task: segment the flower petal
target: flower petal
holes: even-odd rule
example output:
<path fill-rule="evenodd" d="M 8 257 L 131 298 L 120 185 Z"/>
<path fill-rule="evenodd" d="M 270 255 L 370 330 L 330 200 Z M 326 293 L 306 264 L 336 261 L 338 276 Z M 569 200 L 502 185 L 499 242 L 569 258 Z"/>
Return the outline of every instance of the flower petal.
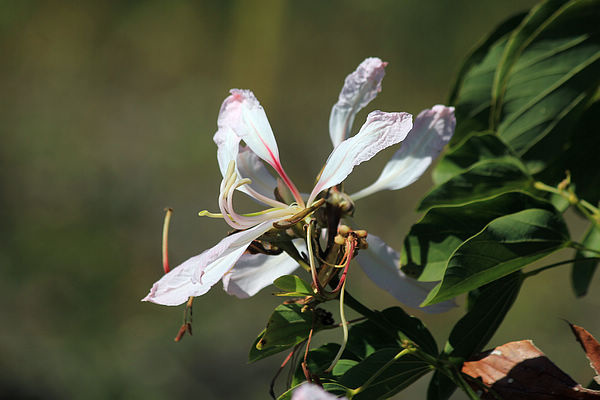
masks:
<path fill-rule="evenodd" d="M 278 149 L 272 130 L 264 110 L 252 92 L 249 90 L 231 89 L 230 96 L 226 98 L 222 105 L 218 121 L 219 128 L 227 126 L 242 140 L 262 159 L 271 165 L 277 170 L 280 165 Z"/>
<path fill-rule="evenodd" d="M 381 82 L 385 74 L 385 67 L 387 63 L 378 58 L 367 58 L 359 65 L 355 71 L 348 75 L 345 79 L 344 85 L 339 95 L 338 101 L 333 107 L 330 116 L 329 125 L 330 135 L 334 148 L 349 136 L 356 113 L 368 104 L 381 90 Z"/>
<path fill-rule="evenodd" d="M 302 384 L 297 388 L 293 392 L 292 396 L 292 400 L 347 400 L 347 398 L 343 397 L 339 399 L 336 395 L 327 392 L 322 388 L 318 385 L 306 382 Z"/>
<path fill-rule="evenodd" d="M 164 305 L 178 305 L 184 303 L 191 296 L 199 296 L 204 294 L 230 270 L 245 251 L 251 242 L 272 228 L 273 220 L 269 220 L 249 229 L 235 233 L 222 239 L 218 244 L 198 255 L 189 259 L 163 276 L 160 280 L 155 283 L 146 297 L 142 300 Z"/>
<path fill-rule="evenodd" d="M 456 122 L 454 114 L 454 107 L 448 107 L 441 105 L 437 105 L 430 109 L 423 110 L 415 119 L 414 126 L 399 149 L 385 166 L 381 174 L 374 184 L 350 196 L 355 200 L 385 189 L 390 190 L 397 190 L 405 187 L 413 183 L 424 173 L 451 138 L 454 132 Z"/>
<path fill-rule="evenodd" d="M 285 253 L 278 255 L 252 254 L 244 254 L 238 261 L 233 269 L 223 277 L 223 285 L 226 292 L 239 298 L 247 298 L 254 295 L 264 288 L 270 285 L 279 277 L 290 274 L 299 266 L 297 262 Z M 304 244 L 304 240 L 296 240 L 293 242 L 298 242 Z M 296 247 L 300 246 L 296 243 Z"/>
<path fill-rule="evenodd" d="M 236 165 L 239 173 L 242 178 L 249 178 L 252 182 L 248 185 L 241 186 L 239 189 L 243 191 L 248 186 L 262 195 L 273 199 L 274 195 L 274 191 L 277 186 L 277 181 L 267 169 L 265 165 L 251 149 L 247 147 L 243 147 L 240 151 L 237 157 L 237 161 Z"/>
<path fill-rule="evenodd" d="M 369 234 L 367 240 L 369 247 L 365 250 L 361 250 L 355 258 L 367 276 L 377 285 L 391 294 L 402 303 L 408 306 L 417 308 L 427 296 L 429 291 L 434 287 L 436 283 L 430 282 L 421 282 L 408 276 L 398 268 L 400 259 L 400 255 L 392 248 L 376 236 Z M 455 306 L 454 301 L 447 301 L 421 308 L 425 312 L 433 313 L 444 312 Z"/>
<path fill-rule="evenodd" d="M 412 128 L 412 116 L 407 113 L 387 113 L 379 111 L 373 111 L 368 115 L 367 120 L 356 135 L 340 143 L 332 152 L 327 160 L 320 177 L 309 198 L 308 205 L 321 191 L 340 183 L 350 174 L 354 167 L 371 158 L 380 151 L 403 140 Z"/>

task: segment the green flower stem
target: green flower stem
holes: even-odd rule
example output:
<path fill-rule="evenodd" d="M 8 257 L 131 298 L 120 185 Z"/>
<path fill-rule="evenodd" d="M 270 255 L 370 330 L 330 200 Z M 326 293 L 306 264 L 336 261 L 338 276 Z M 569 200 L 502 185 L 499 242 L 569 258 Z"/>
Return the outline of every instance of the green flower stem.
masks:
<path fill-rule="evenodd" d="M 465 380 L 462 376 L 461 372 L 455 369 L 452 369 L 452 373 L 454 382 L 468 395 L 469 399 L 474 400 L 480 400 L 479 396 L 473 389 Z"/>
<path fill-rule="evenodd" d="M 407 354 L 414 353 L 417 348 L 405 348 L 399 352 L 390 360 L 385 364 L 378 370 L 362 385 L 356 389 L 352 389 L 348 391 L 348 396 L 351 398 L 363 391 L 367 388 L 386 370 L 395 362 L 402 357 Z"/>
<path fill-rule="evenodd" d="M 585 200 L 579 198 L 574 192 L 561 188 L 553 187 L 536 180 L 533 185 L 536 189 L 558 195 L 564 198 L 572 205 L 576 207 L 592 222 L 598 226 L 600 226 L 600 210 Z"/>
<path fill-rule="evenodd" d="M 591 252 L 596 254 L 600 255 L 600 251 L 593 249 L 587 247 L 580 243 L 576 242 L 571 242 L 569 246 L 579 251 Z"/>
<path fill-rule="evenodd" d="M 523 274 L 523 278 L 528 278 L 536 275 L 546 270 L 559 266 L 566 264 L 569 264 L 577 262 L 592 260 L 600 260 L 600 257 L 587 257 L 583 258 L 578 258 L 567 260 L 547 265 Z"/>

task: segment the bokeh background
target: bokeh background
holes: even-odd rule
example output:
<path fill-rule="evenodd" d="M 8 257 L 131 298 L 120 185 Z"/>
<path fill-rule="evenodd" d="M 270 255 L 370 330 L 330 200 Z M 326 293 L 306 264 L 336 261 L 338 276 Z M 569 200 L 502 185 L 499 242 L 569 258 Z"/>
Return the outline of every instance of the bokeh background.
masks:
<path fill-rule="evenodd" d="M 277 137 L 284 166 L 300 188 L 307 192 L 331 148 L 327 132 L 329 112 L 345 78 L 366 56 L 378 56 L 389 62 L 381 95 L 356 118 L 358 127 L 370 109 L 417 112 L 445 100 L 454 76 L 469 49 L 501 20 L 534 4 L 525 0 L 479 1 L 339 1 L 229 0 L 211 1 L 113 1 L 91 2 L 7 0 L 0 3 L 0 309 L 0 397 L 36 399 L 267 399 L 269 382 L 283 356 L 246 365 L 247 351 L 278 301 L 268 288 L 252 299 L 241 300 L 225 295 L 219 285 L 194 303 L 194 335 L 177 344 L 172 341 L 181 323 L 182 310 L 139 302 L 161 273 L 161 232 L 164 206 L 174 207 L 170 241 L 172 264 L 176 264 L 214 244 L 228 229 L 224 222 L 198 218 L 198 210 L 215 208 L 220 179 L 212 140 L 219 106 L 231 87 L 251 88 L 262 102 Z M 600 337 L 598 276 L 590 295 L 576 301 L 569 287 L 567 266 L 528 280 L 516 304 L 490 345 L 529 337 L 574 378 L 586 384 L 593 374 L 562 318 L 581 324 Z M 399 249 L 404 234 L 416 219 L 415 204 L 431 184 L 428 176 L 405 191 L 380 193 L 359 203 L 355 219 Z M 380 309 L 397 303 L 370 283 L 359 270 L 351 270 L 349 289 L 367 304 Z M 441 343 L 463 311 L 459 309 L 443 315 L 425 315 L 417 310 L 409 310 L 424 319 Z M 348 186 L 357 190 L 372 181 L 386 161 L 389 151 L 356 170 Z M 428 377 L 395 398 L 423 398 Z M 575 215 L 570 218 L 572 231 L 578 235 L 584 227 Z M 336 332 L 320 341 L 339 339 Z"/>

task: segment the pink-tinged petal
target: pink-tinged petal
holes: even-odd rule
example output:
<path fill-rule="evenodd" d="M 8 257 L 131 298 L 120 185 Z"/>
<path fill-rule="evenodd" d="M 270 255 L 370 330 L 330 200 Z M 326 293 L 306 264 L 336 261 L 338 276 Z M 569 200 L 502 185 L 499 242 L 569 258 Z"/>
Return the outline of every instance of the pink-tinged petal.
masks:
<path fill-rule="evenodd" d="M 403 272 L 399 268 L 400 255 L 392 248 L 376 236 L 369 234 L 367 240 L 369 247 L 365 250 L 360 250 L 357 257 L 355 258 L 367 276 L 377 285 L 388 292 L 402 303 L 410 307 L 418 308 L 420 304 L 424 301 L 430 290 L 437 284 L 433 282 L 421 282 L 408 276 Z M 453 301 L 447 301 L 421 308 L 424 312 L 435 313 L 444 312 L 456 306 Z"/>
<path fill-rule="evenodd" d="M 327 392 L 319 386 L 311 383 L 304 383 L 294 390 L 292 396 L 292 400 L 335 400 L 339 398 L 335 395 Z M 340 400 L 347 400 L 347 398 L 345 397 L 340 398 Z"/>
<path fill-rule="evenodd" d="M 437 105 L 430 109 L 423 110 L 416 118 L 413 127 L 399 149 L 385 166 L 381 174 L 375 183 L 351 196 L 355 200 L 382 190 L 397 190 L 405 187 L 416 181 L 428 168 L 451 138 L 455 130 L 456 120 L 454 114 L 454 107 L 448 107 L 441 105 Z"/>
<path fill-rule="evenodd" d="M 333 150 L 328 159 L 319 179 L 310 196 L 308 204 L 322 191 L 340 183 L 350 174 L 354 167 L 371 158 L 380 151 L 403 140 L 412 128 L 412 115 L 405 113 L 387 113 L 379 111 L 373 111 L 368 115 L 367 120 L 356 135 L 343 141 Z"/>
<path fill-rule="evenodd" d="M 264 110 L 252 92 L 249 90 L 231 89 L 229 98 L 228 96 L 222 105 L 219 117 L 219 128 L 222 125 L 228 127 L 252 149 L 257 155 L 275 168 L 280 165 L 278 149 L 272 130 Z"/>
<path fill-rule="evenodd" d="M 230 270 L 246 250 L 250 243 L 272 228 L 273 221 L 266 221 L 254 227 L 235 233 L 221 240 L 218 244 L 198 255 L 189 259 L 166 274 L 154 284 L 149 293 L 142 301 L 148 301 L 158 304 L 173 306 L 185 303 L 190 296 L 199 296 L 204 294 Z"/>
<path fill-rule="evenodd" d="M 292 193 L 297 202 L 302 205 L 303 201 L 298 190 L 285 172 L 281 164 L 279 157 L 278 148 L 270 125 L 264 110 L 252 92 L 249 90 L 231 89 L 230 96 L 226 98 L 222 105 L 218 121 L 219 131 L 226 126 L 237 135 L 259 157 L 272 166 L 281 177 Z"/>
<path fill-rule="evenodd" d="M 337 103 L 333 107 L 330 116 L 329 125 L 330 135 L 334 148 L 338 145 L 350 135 L 353 123 L 357 112 L 367 105 L 381 90 L 381 83 L 385 73 L 385 67 L 387 63 L 378 58 L 367 58 L 359 65 L 357 69 L 346 77 L 344 84 Z"/>

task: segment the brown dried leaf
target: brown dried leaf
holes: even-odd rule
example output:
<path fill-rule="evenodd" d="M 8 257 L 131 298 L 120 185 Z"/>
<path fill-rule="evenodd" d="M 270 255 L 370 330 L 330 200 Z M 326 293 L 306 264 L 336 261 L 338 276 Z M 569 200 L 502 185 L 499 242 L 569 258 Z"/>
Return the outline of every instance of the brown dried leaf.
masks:
<path fill-rule="evenodd" d="M 482 382 L 470 382 L 474 389 L 479 391 L 483 399 L 545 400 L 572 399 L 600 399 L 600 391 L 594 391 L 581 386 L 549 360 L 529 339 L 505 344 L 485 353 L 479 355 L 476 360 L 465 362 L 462 369 L 463 373 Z"/>
<path fill-rule="evenodd" d="M 579 326 L 569 323 L 569 325 L 577 340 L 581 345 L 587 357 L 590 362 L 590 366 L 593 368 L 597 376 L 593 378 L 596 382 L 600 384 L 600 343 L 585 329 Z"/>

